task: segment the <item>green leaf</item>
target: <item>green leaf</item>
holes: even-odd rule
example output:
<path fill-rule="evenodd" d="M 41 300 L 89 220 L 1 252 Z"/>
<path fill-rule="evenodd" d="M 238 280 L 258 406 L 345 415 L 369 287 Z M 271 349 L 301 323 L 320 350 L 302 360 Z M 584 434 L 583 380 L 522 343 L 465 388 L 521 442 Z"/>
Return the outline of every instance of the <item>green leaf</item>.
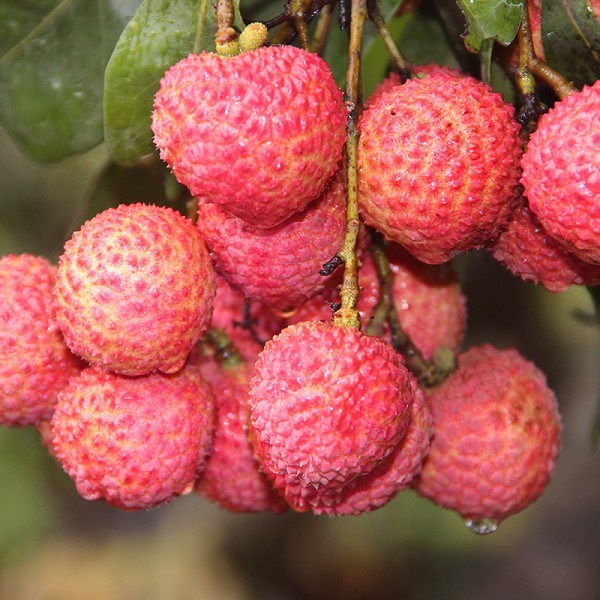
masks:
<path fill-rule="evenodd" d="M 26 153 L 41 161 L 55 161 L 91 148 L 103 140 L 102 117 L 102 91 L 105 66 L 121 31 L 128 19 L 127 8 L 132 2 L 117 2 L 109 0 L 43 0 L 36 2 L 21 2 L 2 0 L 0 6 L 0 122 Z"/>
<path fill-rule="evenodd" d="M 570 80 L 578 87 L 591 83 L 600 78 L 600 20 L 592 8 L 588 0 L 543 0 L 542 5 L 542 20 L 541 33 L 546 59 L 549 65 L 558 71 Z"/>
<path fill-rule="evenodd" d="M 110 59 L 106 70 L 104 96 L 104 120 L 105 138 L 112 157 L 118 162 L 125 164 L 134 164 L 147 155 L 155 151 L 150 127 L 154 96 L 159 86 L 160 79 L 168 68 L 192 52 L 214 51 L 214 36 L 216 31 L 215 12 L 211 1 L 189 0 L 144 0 L 123 32 Z M 239 0 L 233 0 L 236 11 L 236 25 L 242 29 L 243 24 L 239 15 Z"/>
<path fill-rule="evenodd" d="M 468 33 L 465 39 L 466 46 L 475 53 L 479 53 L 485 40 L 494 40 L 504 45 L 510 44 L 515 37 L 519 27 L 524 7 L 524 0 L 456 0 L 467 20 L 468 26 Z"/>

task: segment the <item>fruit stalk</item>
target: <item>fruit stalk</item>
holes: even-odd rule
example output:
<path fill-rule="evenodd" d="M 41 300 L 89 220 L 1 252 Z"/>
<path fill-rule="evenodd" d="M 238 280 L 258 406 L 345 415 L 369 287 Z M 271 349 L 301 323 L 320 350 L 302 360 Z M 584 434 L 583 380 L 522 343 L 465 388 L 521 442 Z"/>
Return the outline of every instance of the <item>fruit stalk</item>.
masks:
<path fill-rule="evenodd" d="M 359 218 L 357 192 L 357 146 L 358 132 L 356 124 L 358 114 L 360 78 L 360 54 L 364 24 L 367 17 L 366 0 L 352 0 L 351 10 L 350 36 L 346 85 L 346 102 L 348 113 L 346 146 L 347 192 L 346 235 L 340 255 L 344 262 L 344 275 L 340 291 L 341 301 L 341 308 L 334 313 L 334 325 L 339 326 L 360 329 L 360 321 L 357 305 L 359 296 L 358 267 L 355 247 L 360 223 Z"/>

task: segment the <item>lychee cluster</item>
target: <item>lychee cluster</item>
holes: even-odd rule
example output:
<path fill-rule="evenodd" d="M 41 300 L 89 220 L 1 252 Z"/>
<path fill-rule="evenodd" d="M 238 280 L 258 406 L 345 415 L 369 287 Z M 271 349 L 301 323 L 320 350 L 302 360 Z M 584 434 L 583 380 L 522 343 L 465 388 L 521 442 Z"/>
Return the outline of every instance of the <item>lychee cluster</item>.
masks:
<path fill-rule="evenodd" d="M 152 129 L 160 156 L 198 203 L 193 219 L 169 207 L 136 202 L 102 212 L 88 221 L 66 242 L 57 267 L 35 256 L 9 256 L 0 260 L 0 356 L 0 423 L 10 425 L 35 424 L 84 499 L 99 499 L 124 510 L 147 509 L 193 491 L 232 512 L 307 510 L 319 515 L 356 515 L 380 508 L 408 487 L 474 523 L 499 522 L 537 500 L 551 478 L 559 447 L 560 423 L 556 400 L 539 369 L 515 351 L 485 346 L 462 350 L 467 324 L 466 300 L 450 258 L 484 246 L 515 272 L 558 291 L 573 283 L 599 283 L 599 258 L 593 254 L 593 217 L 577 241 L 560 232 L 550 207 L 540 208 L 536 194 L 572 195 L 555 180 L 541 184 L 548 145 L 557 169 L 567 143 L 554 142 L 557 135 L 576 136 L 563 123 L 574 119 L 573 132 L 597 107 L 597 92 L 593 86 L 543 118 L 524 155 L 513 108 L 486 84 L 446 67 L 424 65 L 407 83 L 392 75 L 375 90 L 358 122 L 358 200 L 361 216 L 357 245 L 360 329 L 333 323 L 346 273 L 323 267 L 338 260 L 348 237 L 345 144 L 347 109 L 327 64 L 315 54 L 292 46 L 271 46 L 227 57 L 211 53 L 191 54 L 165 72 L 154 102 Z M 588 140 L 578 152 L 578 191 L 590 206 L 598 188 Z M 444 380 L 432 378 L 442 355 L 456 371 Z M 579 224 L 572 209 L 563 230 Z M 529 205 L 520 197 L 520 168 Z"/>

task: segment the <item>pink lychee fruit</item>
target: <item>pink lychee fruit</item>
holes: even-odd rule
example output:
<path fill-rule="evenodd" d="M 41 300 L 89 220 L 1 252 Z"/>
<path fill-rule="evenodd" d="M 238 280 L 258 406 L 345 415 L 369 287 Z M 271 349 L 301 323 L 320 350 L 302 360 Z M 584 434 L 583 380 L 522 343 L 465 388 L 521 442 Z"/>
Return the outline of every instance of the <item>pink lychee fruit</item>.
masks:
<path fill-rule="evenodd" d="M 553 237 L 586 262 L 600 263 L 600 152 L 600 128 L 591 125 L 600 121 L 600 81 L 596 81 L 592 86 L 586 86 L 579 92 L 575 92 L 558 102 L 539 120 L 537 129 L 531 136 L 522 159 L 522 183 L 530 208 L 534 212 L 549 235 Z"/>
<path fill-rule="evenodd" d="M 455 78 L 431 74 L 423 79 L 412 79 L 382 95 L 376 103 L 362 113 L 359 123 L 358 161 L 359 177 L 358 189 L 361 212 L 366 222 L 384 234 L 387 239 L 400 243 L 419 260 L 428 263 L 442 263 L 464 251 L 483 246 L 504 225 L 516 201 L 521 151 L 518 125 L 514 119 L 514 107 L 506 102 L 487 85 L 471 77 Z"/>
<path fill-rule="evenodd" d="M 71 350 L 92 364 L 126 375 L 140 375 L 158 370 L 171 374 L 182 367 L 193 344 L 202 337 L 210 322 L 215 286 L 215 276 L 210 257 L 201 236 L 190 220 L 169 208 L 137 203 L 106 210 L 84 224 L 65 245 L 63 254 L 60 259 L 55 291 L 56 319 Z"/>
<path fill-rule="evenodd" d="M 433 417 L 434 433 L 421 473 L 413 483 L 417 492 L 442 506 L 456 511 L 473 526 L 485 521 L 497 524 L 507 517 L 524 509 L 540 496 L 551 478 L 559 450 L 561 425 L 556 399 L 543 373 L 514 349 L 499 350 L 489 344 L 469 349 L 458 357 L 458 368 L 441 385 L 430 392 L 428 398 Z M 496 525 L 489 524 L 488 532 Z"/>
<path fill-rule="evenodd" d="M 393 451 L 405 434 L 409 423 L 413 396 L 408 371 L 390 345 L 377 337 L 367 336 L 354 329 L 338 327 L 329 322 L 309 321 L 289 326 L 267 343 L 256 363 L 249 396 L 251 439 L 263 469 L 291 507 L 298 511 L 310 510 L 315 494 L 329 494 L 344 487 L 354 478 L 369 472 Z"/>
<path fill-rule="evenodd" d="M 90 367 L 72 379 L 59 396 L 52 419 L 52 447 L 61 465 L 74 481 L 78 493 L 87 500 L 104 499 L 108 504 L 124 509 L 147 509 L 170 500 L 193 489 L 194 482 L 201 473 L 211 446 L 214 426 L 214 401 L 210 387 L 202 377 L 197 367 L 185 367 L 173 376 L 157 373 L 136 377 L 122 376 L 103 369 Z"/>
<path fill-rule="evenodd" d="M 152 122 L 155 143 L 163 160 L 171 167 L 178 180 L 189 188 L 192 194 L 213 203 L 258 227 L 273 227 L 304 208 L 312 200 L 319 196 L 338 166 L 346 136 L 347 112 L 339 89 L 326 62 L 315 54 L 292 46 L 272 46 L 246 52 L 232 58 L 223 58 L 211 53 L 192 54 L 172 67 L 165 73 L 155 98 Z"/>
<path fill-rule="evenodd" d="M 257 300 L 275 310 L 286 311 L 297 307 L 324 288 L 327 279 L 319 273 L 322 265 L 341 249 L 344 240 L 346 219 L 345 188 L 339 177 L 334 177 L 320 198 L 276 227 L 266 229 L 254 227 L 237 217 L 219 209 L 215 204 L 200 203 L 197 224 L 218 269 L 229 282 L 240 289 L 247 298 Z"/>
<path fill-rule="evenodd" d="M 6 255 L 0 258 L 0 426 L 24 426 L 37 423 L 50 418 L 58 392 L 66 385 L 70 377 L 77 374 L 85 365 L 70 352 L 54 323 L 52 309 L 52 292 L 56 277 L 56 267 L 45 258 L 26 253 Z"/>
<path fill-rule="evenodd" d="M 590 286 L 600 284 L 600 265 L 591 264 L 583 261 L 547 233 L 537 218 L 530 210 L 525 201 L 515 209 L 507 225 L 489 249 L 496 260 L 505 266 L 510 272 L 524 280 L 539 283 L 548 290 L 554 292 L 562 292 L 573 284 Z"/>
<path fill-rule="evenodd" d="M 429 449 L 430 439 L 433 433 L 432 417 L 426 401 L 424 391 L 419 387 L 415 378 L 411 374 L 411 383 L 414 399 L 412 407 L 411 420 L 404 437 L 388 457 L 367 474 L 356 478 L 349 482 L 337 495 L 334 502 L 322 502 L 313 507 L 313 511 L 317 514 L 340 515 L 357 515 L 377 509 L 385 505 L 401 491 L 409 487 L 410 482 L 420 471 Z"/>
<path fill-rule="evenodd" d="M 253 371 L 252 365 L 245 363 L 229 366 L 222 366 L 213 360 L 206 360 L 201 367 L 202 374 L 210 384 L 214 393 L 217 415 L 213 446 L 204 470 L 194 487 L 196 492 L 232 512 L 259 512 L 270 511 L 278 514 L 284 512 L 288 507 L 282 497 L 273 487 L 272 483 L 260 469 L 260 464 L 253 454 L 253 449 L 248 438 L 248 422 L 249 414 L 248 403 L 249 381 Z"/>

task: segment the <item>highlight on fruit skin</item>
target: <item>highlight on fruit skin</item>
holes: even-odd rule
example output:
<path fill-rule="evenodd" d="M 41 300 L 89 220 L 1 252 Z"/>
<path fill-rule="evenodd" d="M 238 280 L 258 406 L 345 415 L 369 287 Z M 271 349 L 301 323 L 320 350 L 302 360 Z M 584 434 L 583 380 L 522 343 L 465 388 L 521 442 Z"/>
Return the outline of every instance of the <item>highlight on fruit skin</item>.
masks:
<path fill-rule="evenodd" d="M 214 400 L 211 388 L 203 379 L 198 368 L 189 366 L 172 375 L 156 373 L 138 377 L 127 377 L 94 367 L 87 368 L 78 376 L 73 378 L 59 396 L 51 422 L 52 435 L 51 448 L 58 461 L 73 480 L 79 494 L 87 500 L 103 500 L 111 505 L 125 510 L 148 509 L 191 491 L 195 481 L 202 471 L 211 446 L 214 427 Z"/>
<path fill-rule="evenodd" d="M 487 344 L 471 348 L 458 356 L 458 369 L 427 395 L 433 417 L 434 433 L 421 473 L 411 484 L 419 494 L 444 507 L 455 511 L 471 523 L 487 522 L 496 524 L 527 507 L 541 495 L 552 477 L 560 446 L 561 421 L 555 396 L 547 384 L 544 374 L 514 349 L 501 350 Z"/>
<path fill-rule="evenodd" d="M 330 322 L 308 321 L 289 326 L 267 343 L 255 364 L 255 374 L 250 383 L 250 438 L 264 471 L 294 510 L 305 511 L 320 505 L 356 477 L 366 474 L 390 454 L 405 435 L 409 424 L 413 397 L 409 373 L 398 354 L 384 341 L 348 328 L 336 327 Z"/>
<path fill-rule="evenodd" d="M 384 94 L 360 116 L 358 126 L 360 134 L 357 155 L 359 173 L 358 198 L 360 209 L 366 223 L 383 233 L 386 238 L 402 245 L 419 260 L 433 264 L 444 262 L 465 251 L 482 246 L 495 236 L 506 222 L 517 199 L 521 145 L 518 125 L 514 119 L 514 108 L 487 85 L 471 77 L 451 77 L 431 74 L 423 79 L 412 79 Z"/>
<path fill-rule="evenodd" d="M 154 101 L 152 124 L 155 144 L 178 180 L 203 201 L 211 202 L 257 227 L 273 227 L 303 209 L 322 192 L 327 182 L 337 169 L 346 137 L 347 112 L 342 95 L 326 62 L 316 54 L 293 46 L 271 46 L 244 53 L 231 58 L 222 58 L 211 53 L 191 54 L 174 65 L 164 74 Z"/>
<path fill-rule="evenodd" d="M 91 364 L 128 375 L 141 375 L 156 371 L 173 373 L 182 367 L 193 344 L 201 338 L 210 323 L 216 284 L 214 271 L 207 249 L 192 221 L 170 208 L 137 203 L 106 210 L 85 223 L 65 245 L 59 264 L 54 296 L 57 322 L 70 349 Z"/>
<path fill-rule="evenodd" d="M 590 86 L 584 86 L 581 92 L 575 92 L 555 103 L 553 107 L 540 118 L 536 131 L 531 135 L 522 160 L 522 184 L 531 209 L 539 219 L 547 233 L 585 262 L 600 264 L 600 152 L 600 130 L 596 125 L 600 120 L 600 79 Z"/>
<path fill-rule="evenodd" d="M 43 257 L 25 253 L 6 255 L 0 258 L 0 425 L 21 427 L 32 424 L 37 425 L 51 416 L 58 392 L 83 368 L 84 364 L 70 352 L 55 324 L 52 311 L 52 293 L 56 276 L 56 267 Z"/>

